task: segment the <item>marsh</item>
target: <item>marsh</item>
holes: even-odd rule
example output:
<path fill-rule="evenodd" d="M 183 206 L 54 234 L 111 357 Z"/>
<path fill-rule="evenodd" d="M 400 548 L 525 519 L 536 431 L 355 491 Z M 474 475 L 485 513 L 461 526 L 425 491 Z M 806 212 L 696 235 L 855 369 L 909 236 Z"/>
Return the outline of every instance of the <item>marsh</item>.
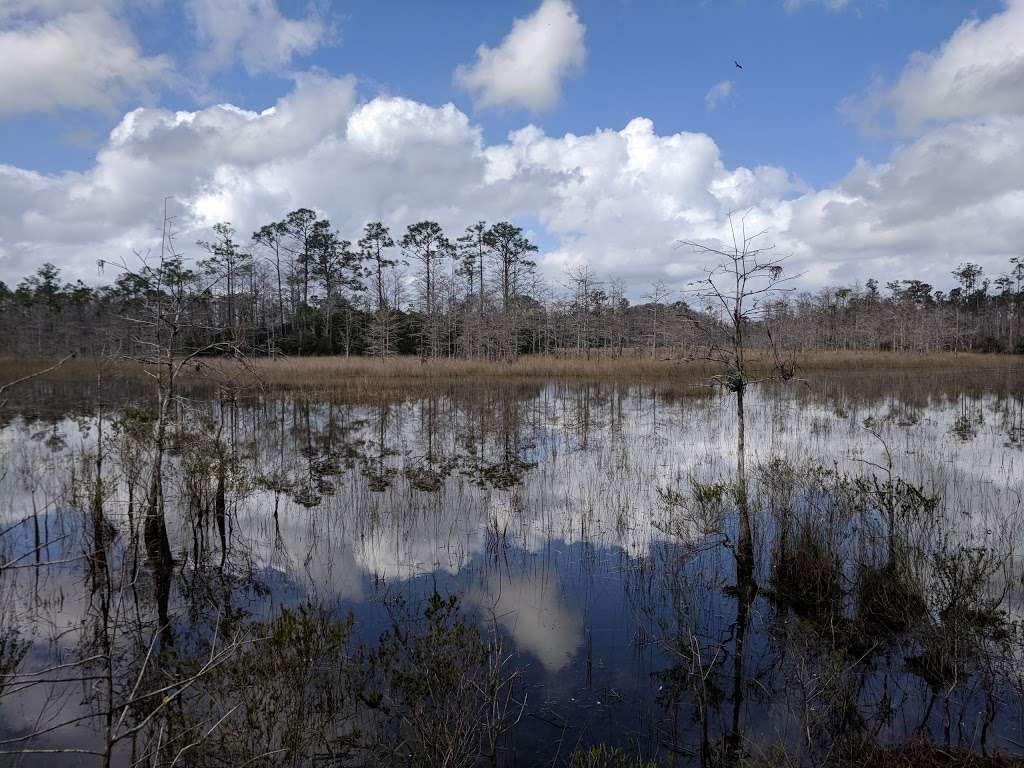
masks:
<path fill-rule="evenodd" d="M 145 529 L 151 413 L 144 389 L 89 381 L 35 382 L 6 406 L 0 433 L 3 543 L 1 747 L 29 764 L 302 765 L 310 764 L 547 765 L 653 761 L 665 765 L 838 763 L 938 744 L 947 755 L 1012 756 L 1024 750 L 1024 639 L 1021 628 L 1024 533 L 1024 400 L 1019 369 L 1006 365 L 984 369 L 821 371 L 806 384 L 752 388 L 747 400 L 747 489 L 735 487 L 736 418 L 729 392 L 650 381 L 489 380 L 480 386 L 439 385 L 363 402 L 268 390 L 239 392 L 195 385 L 176 404 L 162 499 L 170 557 L 163 557 Z"/>

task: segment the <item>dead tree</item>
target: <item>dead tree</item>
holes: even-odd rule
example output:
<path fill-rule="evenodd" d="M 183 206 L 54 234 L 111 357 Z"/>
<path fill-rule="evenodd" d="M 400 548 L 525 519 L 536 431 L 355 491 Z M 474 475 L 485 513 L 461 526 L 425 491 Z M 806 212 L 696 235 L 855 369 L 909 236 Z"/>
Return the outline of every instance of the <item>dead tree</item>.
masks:
<path fill-rule="evenodd" d="M 766 311 L 770 304 L 788 289 L 786 284 L 799 275 L 784 275 L 785 256 L 775 255 L 773 244 L 765 242 L 766 230 L 747 233 L 745 215 L 738 222 L 729 214 L 730 244 L 709 245 L 690 241 L 680 242 L 696 253 L 717 258 L 717 263 L 703 268 L 704 277 L 690 283 L 687 292 L 698 299 L 705 311 L 691 315 L 700 346 L 690 357 L 718 364 L 724 370 L 713 377 L 713 382 L 735 394 L 737 422 L 737 478 L 740 485 L 745 485 L 745 420 L 744 395 L 750 386 L 764 381 L 792 378 L 792 370 L 778 364 L 779 356 L 770 340 L 770 317 Z M 752 337 L 754 330 L 762 330 L 771 353 L 770 367 L 752 367 Z"/>
<path fill-rule="evenodd" d="M 768 306 L 787 290 L 786 284 L 796 276 L 784 276 L 783 267 L 786 257 L 775 255 L 773 245 L 765 241 L 765 230 L 748 235 L 745 215 L 737 222 L 729 215 L 731 243 L 711 245 L 687 241 L 681 243 L 697 253 L 718 259 L 713 265 L 704 267 L 704 277 L 691 283 L 688 291 L 702 303 L 704 312 L 691 316 L 701 346 L 692 356 L 718 364 L 724 370 L 713 377 L 713 382 L 735 394 L 737 425 L 737 460 L 735 496 L 739 517 L 738 540 L 732 548 L 736 561 L 736 580 L 737 611 L 734 626 L 734 682 L 732 694 L 732 724 L 724 745 L 731 754 L 738 754 L 740 743 L 740 717 L 743 689 L 743 658 L 752 602 L 757 590 L 754 574 L 754 556 L 745 464 L 745 393 L 750 386 L 770 379 L 789 378 L 792 374 L 777 366 L 778 351 L 772 353 L 770 366 L 766 372 L 752 366 L 752 330 L 759 326 L 764 330 L 770 321 Z M 764 337 L 769 340 L 773 337 L 767 330 Z"/>
<path fill-rule="evenodd" d="M 141 290 L 141 299 L 124 318 L 136 330 L 124 355 L 131 361 L 142 365 L 153 383 L 156 409 L 152 441 L 152 458 L 144 519 L 143 535 L 148 558 L 157 575 L 167 576 L 173 562 L 164 515 L 164 463 L 169 440 L 168 429 L 178 394 L 178 382 L 187 366 L 203 366 L 197 360 L 206 355 L 230 356 L 244 362 L 244 354 L 236 338 L 221 339 L 204 320 L 206 307 L 213 297 L 215 288 L 228 277 L 222 271 L 207 269 L 203 275 L 189 268 L 174 244 L 174 217 L 168 214 L 165 199 L 160 251 L 155 259 L 148 254 L 136 254 L 136 264 L 100 262 L 101 269 L 110 263 Z"/>

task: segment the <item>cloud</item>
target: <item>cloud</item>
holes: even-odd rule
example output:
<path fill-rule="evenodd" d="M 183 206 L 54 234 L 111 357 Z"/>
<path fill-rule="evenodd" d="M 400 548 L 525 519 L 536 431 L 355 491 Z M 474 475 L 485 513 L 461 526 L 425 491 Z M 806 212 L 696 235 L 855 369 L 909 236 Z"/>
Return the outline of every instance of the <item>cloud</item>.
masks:
<path fill-rule="evenodd" d="M 105 8 L 67 12 L 46 20 L 24 16 L 17 5 L 6 10 L 8 28 L 0 32 L 0 116 L 26 112 L 66 109 L 92 109 L 111 110 L 128 98 L 149 99 L 155 89 L 172 81 L 173 64 L 167 56 L 144 56 L 128 27 Z"/>
<path fill-rule="evenodd" d="M 886 163 L 874 165 L 860 160 L 847 176 L 834 187 L 804 196 L 788 204 L 790 215 L 787 237 L 804 251 L 828 255 L 835 265 L 849 272 L 859 261 L 889 266 L 886 271 L 921 276 L 942 286 L 949 282 L 948 272 L 958 261 L 979 261 L 991 271 L 1005 270 L 1007 259 L 1018 250 L 1024 229 L 1024 117 L 1016 116 L 975 123 L 959 123 L 930 131 L 911 144 L 897 149 Z"/>
<path fill-rule="evenodd" d="M 551 136 L 531 124 L 490 145 L 478 125 L 452 104 L 437 106 L 383 95 L 360 103 L 354 80 L 309 73 L 296 78 L 293 90 L 269 108 L 256 113 L 226 103 L 191 112 L 141 108 L 128 112 L 110 134 L 90 169 L 51 176 L 0 165 L 0 277 L 11 282 L 50 260 L 65 268 L 67 277 L 96 281 L 95 260 L 123 257 L 155 244 L 162 198 L 173 194 L 184 251 L 218 220 L 232 221 L 243 238 L 259 226 L 301 206 L 315 207 L 352 240 L 367 220 L 381 219 L 398 230 L 421 218 L 435 219 L 455 235 L 472 221 L 510 218 L 535 222 L 553 246 L 537 257 L 549 280 L 560 281 L 563 268 L 586 261 L 603 278 L 621 278 L 637 299 L 656 278 L 680 286 L 699 272 L 702 262 L 675 245 L 680 240 L 723 241 L 727 236 L 727 214 L 747 210 L 751 226 L 768 229 L 782 252 L 793 254 L 792 269 L 805 272 L 804 285 L 913 276 L 945 286 L 951 266 L 966 259 L 980 263 L 990 272 L 1002 270 L 1024 239 L 1024 115 L 1004 116 L 934 128 L 896 150 L 885 163 L 857 162 L 847 175 L 829 188 L 811 189 L 786 168 L 727 166 L 714 139 L 699 132 L 658 133 L 650 119 L 636 118 L 620 129 Z"/>
<path fill-rule="evenodd" d="M 712 238 L 722 236 L 725 217 L 730 210 L 760 205 L 775 229 L 780 223 L 773 220 L 779 201 L 799 190 L 799 184 L 782 168 L 768 167 L 727 169 L 722 162 L 717 144 L 706 134 L 682 132 L 666 136 L 657 135 L 651 120 L 636 117 L 620 131 L 602 130 L 583 136 L 548 137 L 534 126 L 512 133 L 509 143 L 485 149 L 492 180 L 532 190 L 527 197 L 538 200 L 533 215 L 560 240 L 560 247 L 542 257 L 550 273 L 556 274 L 568 266 L 586 262 L 604 276 L 621 278 L 635 286 L 659 277 L 680 277 L 699 266 L 681 258 L 674 244 L 681 238 Z"/>
<path fill-rule="evenodd" d="M 783 5 L 786 11 L 792 13 L 809 6 L 821 6 L 834 13 L 840 12 L 852 5 L 852 0 L 784 0 Z"/>
<path fill-rule="evenodd" d="M 877 129 L 890 118 L 898 130 L 912 134 L 933 123 L 957 119 L 1024 112 L 1024 0 L 1009 0 L 1004 10 L 983 21 L 973 19 L 963 22 L 950 38 L 931 53 L 919 52 L 912 55 L 895 84 L 889 85 L 881 80 L 875 82 L 866 92 L 843 103 L 842 110 L 867 130 Z"/>
<path fill-rule="evenodd" d="M 67 13 L 91 10 L 104 10 L 110 12 L 119 11 L 123 6 L 125 0 L 0 0 L 0 21 L 9 21 L 13 19 L 24 21 L 34 20 L 38 21 L 53 18 Z M 161 0 L 139 0 L 139 4 L 153 4 Z"/>
<path fill-rule="evenodd" d="M 724 80 L 717 83 L 709 90 L 705 96 L 705 102 L 708 109 L 713 110 L 717 107 L 719 103 L 725 101 L 731 96 L 734 85 L 733 80 Z"/>
<path fill-rule="evenodd" d="M 279 71 L 289 66 L 296 57 L 308 55 L 330 39 L 332 34 L 331 25 L 319 14 L 311 10 L 305 17 L 297 19 L 287 18 L 280 13 L 274 0 L 189 0 L 189 8 L 195 27 L 195 33 L 202 51 L 199 60 L 200 68 L 208 72 L 229 68 L 237 59 L 250 74 Z"/>
<path fill-rule="evenodd" d="M 69 275 L 95 281 L 95 260 L 130 257 L 133 250 L 151 246 L 160 202 L 166 195 L 174 195 L 183 209 L 181 242 L 186 246 L 208 218 L 220 213 L 241 225 L 290 204 L 295 196 L 296 177 L 275 180 L 275 168 L 291 170 L 311 162 L 310 154 L 330 140 L 339 126 L 343 126 L 355 103 L 353 79 L 306 75 L 297 79 L 293 92 L 259 114 L 229 105 L 218 105 L 194 112 L 141 108 L 128 112 L 113 130 L 89 171 L 51 176 L 0 165 L 0 249 L 7 254 L 0 265 L 4 278 L 36 269 L 46 259 L 67 267 Z M 235 205 L 253 205 L 254 212 L 243 217 Z"/>
<path fill-rule="evenodd" d="M 493 49 L 482 43 L 476 51 L 477 59 L 473 65 L 459 65 L 455 72 L 455 83 L 473 94 L 478 107 L 514 106 L 539 111 L 553 106 L 560 99 L 562 79 L 581 68 L 587 52 L 584 43 L 585 29 L 569 0 L 544 0 L 539 8 L 527 17 L 515 20 L 511 30 L 498 47 Z"/>
<path fill-rule="evenodd" d="M 561 595 L 560 585 L 552 581 L 537 578 L 509 576 L 490 578 L 482 590 L 470 592 L 470 601 L 488 615 L 494 616 L 496 620 L 511 636 L 517 648 L 530 653 L 538 659 L 548 673 L 556 673 L 570 663 L 582 644 L 584 636 L 583 618 L 580 611 L 569 606 Z"/>

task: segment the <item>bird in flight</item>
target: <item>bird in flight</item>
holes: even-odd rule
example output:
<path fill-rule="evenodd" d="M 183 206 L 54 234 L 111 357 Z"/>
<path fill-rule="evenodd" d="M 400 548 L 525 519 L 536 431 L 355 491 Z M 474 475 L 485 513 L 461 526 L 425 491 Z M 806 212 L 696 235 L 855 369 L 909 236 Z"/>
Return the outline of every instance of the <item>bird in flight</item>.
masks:
<path fill-rule="evenodd" d="M 735 67 L 742 70 L 743 68 L 741 64 L 738 61 L 734 60 Z"/>

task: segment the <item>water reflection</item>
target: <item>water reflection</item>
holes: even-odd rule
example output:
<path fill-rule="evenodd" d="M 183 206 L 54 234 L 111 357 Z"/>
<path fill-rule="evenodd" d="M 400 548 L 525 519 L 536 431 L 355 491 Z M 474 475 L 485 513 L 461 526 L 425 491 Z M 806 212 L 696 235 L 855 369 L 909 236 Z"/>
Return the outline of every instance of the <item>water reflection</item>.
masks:
<path fill-rule="evenodd" d="M 434 592 L 462 595 L 461 609 L 502 638 L 518 671 L 519 728 L 501 728 L 501 760 L 509 765 L 564 762 L 576 744 L 608 742 L 660 761 L 712 763 L 777 753 L 811 765 L 829 750 L 921 738 L 939 743 L 1013 752 L 1021 741 L 1020 620 L 1023 481 L 1019 377 L 981 382 L 962 376 L 828 376 L 811 388 L 748 392 L 746 466 L 737 478 L 736 422 L 729 399 L 686 392 L 606 385 L 497 386 L 399 402 L 358 405 L 273 398 L 199 397 L 179 403 L 162 493 L 153 493 L 145 410 L 98 413 L 73 401 L 44 419 L 9 413 L 0 435 L 0 505 L 4 569 L 0 661 L 9 671 L 0 700 L 3 739 L 20 739 L 51 722 L 82 721 L 2 748 L 75 748 L 112 753 L 114 763 L 131 764 L 136 735 L 106 745 L 140 723 L 184 728 L 200 711 L 185 689 L 164 708 L 117 707 L 160 677 L 180 687 L 211 659 L 241 653 L 245 628 L 299 606 L 319 606 L 337 618 L 355 612 L 354 637 L 372 643 L 393 621 L 395 600 L 417 605 Z M 67 680 L 53 673 L 72 663 Z M 361 714 L 383 729 L 379 714 Z"/>
<path fill-rule="evenodd" d="M 583 618 L 580 611 L 569 606 L 562 594 L 556 575 L 543 573 L 520 576 L 506 576 L 500 573 L 490 577 L 482 590 L 471 593 L 471 603 L 505 629 L 511 637 L 517 649 L 537 659 L 547 673 L 557 673 L 569 664 L 576 655 L 584 640 Z"/>

